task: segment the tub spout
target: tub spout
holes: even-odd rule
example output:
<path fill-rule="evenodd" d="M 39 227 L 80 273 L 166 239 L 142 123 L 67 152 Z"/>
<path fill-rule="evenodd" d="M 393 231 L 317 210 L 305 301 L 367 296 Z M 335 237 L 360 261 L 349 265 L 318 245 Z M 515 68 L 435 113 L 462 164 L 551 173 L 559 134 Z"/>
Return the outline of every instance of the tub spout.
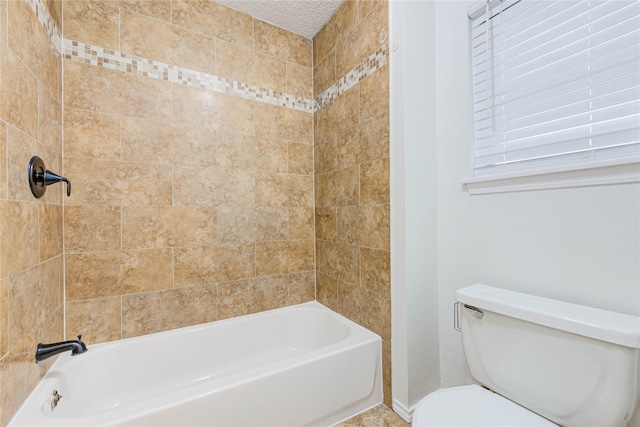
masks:
<path fill-rule="evenodd" d="M 64 341 L 59 343 L 43 344 L 41 343 L 37 346 L 35 358 L 36 363 L 63 352 L 71 350 L 71 356 L 86 352 L 87 348 L 81 339 L 81 335 L 79 335 L 77 340 Z"/>

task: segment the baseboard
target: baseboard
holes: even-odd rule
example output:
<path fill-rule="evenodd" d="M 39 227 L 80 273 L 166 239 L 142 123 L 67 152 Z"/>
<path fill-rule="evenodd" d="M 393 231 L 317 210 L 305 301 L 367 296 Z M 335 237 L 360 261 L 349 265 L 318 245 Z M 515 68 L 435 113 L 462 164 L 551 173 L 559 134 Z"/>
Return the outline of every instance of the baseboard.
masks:
<path fill-rule="evenodd" d="M 412 408 L 408 408 L 403 404 L 399 402 L 394 399 L 392 403 L 393 411 L 397 413 L 406 423 L 411 423 L 413 417 L 413 413 L 415 409 L 415 404 Z"/>

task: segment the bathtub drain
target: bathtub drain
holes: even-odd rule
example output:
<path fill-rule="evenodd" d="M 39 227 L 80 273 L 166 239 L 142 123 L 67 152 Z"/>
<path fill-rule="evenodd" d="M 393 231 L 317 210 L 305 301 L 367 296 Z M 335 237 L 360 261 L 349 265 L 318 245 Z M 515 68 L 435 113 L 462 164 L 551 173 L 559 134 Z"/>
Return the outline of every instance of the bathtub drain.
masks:
<path fill-rule="evenodd" d="M 53 390 L 52 394 L 51 403 L 51 410 L 53 411 L 55 409 L 59 402 L 62 397 L 57 390 Z"/>

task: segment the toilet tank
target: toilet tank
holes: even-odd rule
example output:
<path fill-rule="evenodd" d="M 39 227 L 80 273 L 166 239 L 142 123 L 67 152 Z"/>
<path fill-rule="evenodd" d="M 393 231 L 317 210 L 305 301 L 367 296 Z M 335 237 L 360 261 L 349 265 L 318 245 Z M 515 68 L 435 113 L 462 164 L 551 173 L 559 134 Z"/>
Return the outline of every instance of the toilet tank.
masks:
<path fill-rule="evenodd" d="M 632 416 L 640 395 L 640 317 L 627 315 L 476 284 L 457 291 L 460 326 L 465 357 L 472 377 L 482 385 L 563 426 L 623 426 Z"/>

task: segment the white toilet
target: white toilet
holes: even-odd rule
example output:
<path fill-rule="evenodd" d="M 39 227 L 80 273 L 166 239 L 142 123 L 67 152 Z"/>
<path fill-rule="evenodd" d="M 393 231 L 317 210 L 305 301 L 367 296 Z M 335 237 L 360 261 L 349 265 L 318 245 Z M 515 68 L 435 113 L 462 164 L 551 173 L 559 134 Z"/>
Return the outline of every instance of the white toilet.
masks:
<path fill-rule="evenodd" d="M 456 317 L 462 336 L 463 349 L 471 376 L 480 384 L 439 390 L 426 396 L 414 410 L 413 426 L 581 426 L 624 426 L 633 414 L 640 395 L 640 317 L 622 314 L 533 296 L 477 284 L 457 291 Z"/>

